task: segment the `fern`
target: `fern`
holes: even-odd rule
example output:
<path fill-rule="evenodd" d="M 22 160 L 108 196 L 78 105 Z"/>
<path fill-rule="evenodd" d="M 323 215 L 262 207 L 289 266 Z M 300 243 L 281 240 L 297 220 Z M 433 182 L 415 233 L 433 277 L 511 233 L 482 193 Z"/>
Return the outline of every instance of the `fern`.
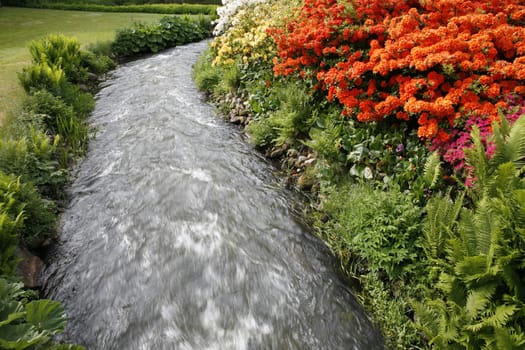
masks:
<path fill-rule="evenodd" d="M 437 184 L 440 178 L 441 172 L 441 163 L 439 154 L 437 152 L 433 152 L 428 158 L 425 164 L 424 169 L 423 178 L 426 185 L 430 188 L 434 188 Z"/>
<path fill-rule="evenodd" d="M 494 141 L 496 145 L 496 151 L 490 161 L 490 165 L 492 168 L 496 168 L 501 164 L 511 162 L 517 169 L 521 169 L 525 164 L 525 118 L 521 117 L 510 128 L 505 118 L 502 118 L 502 125 L 495 123 L 493 127 L 494 131 Z"/>
<path fill-rule="evenodd" d="M 504 120 L 501 126 L 495 126 L 494 141 L 497 149 L 494 156 L 489 162 L 477 129 L 472 132 L 473 148 L 466 152 L 468 164 L 472 165 L 475 178 L 475 186 L 470 193 L 473 205 L 471 209 L 460 209 L 450 205 L 451 201 L 448 197 L 430 199 L 427 204 L 427 217 L 424 229 L 423 249 L 430 258 L 437 260 L 436 264 L 443 269 L 437 285 L 441 293 L 425 299 L 426 307 L 415 307 L 421 329 L 437 349 L 461 348 L 476 349 L 521 349 L 525 344 L 523 330 L 525 319 L 525 183 L 520 177 L 525 154 L 525 117 L 522 116 L 511 128 Z"/>
<path fill-rule="evenodd" d="M 457 223 L 458 217 L 463 204 L 464 194 L 461 194 L 454 202 L 449 198 L 440 196 L 431 198 L 428 202 L 426 207 L 427 215 L 423 228 L 423 238 L 420 243 L 428 259 L 433 262 L 440 260 L 443 256 L 445 243 L 447 239 L 451 237 L 452 230 Z"/>

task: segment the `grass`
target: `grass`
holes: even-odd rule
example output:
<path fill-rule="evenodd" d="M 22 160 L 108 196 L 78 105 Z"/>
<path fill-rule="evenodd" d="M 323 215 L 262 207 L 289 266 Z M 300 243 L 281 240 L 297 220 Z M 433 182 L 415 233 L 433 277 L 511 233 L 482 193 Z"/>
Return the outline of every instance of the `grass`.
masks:
<path fill-rule="evenodd" d="M 52 33 L 76 37 L 83 46 L 102 41 L 113 40 L 116 30 L 127 26 L 134 22 L 153 22 L 166 15 L 156 14 L 122 13 L 106 13 L 34 9 L 24 8 L 0 7 L 0 125 L 7 115 L 20 113 L 21 103 L 24 93 L 18 82 L 17 74 L 22 68 L 30 63 L 30 57 L 27 45 L 33 40 L 41 38 Z"/>

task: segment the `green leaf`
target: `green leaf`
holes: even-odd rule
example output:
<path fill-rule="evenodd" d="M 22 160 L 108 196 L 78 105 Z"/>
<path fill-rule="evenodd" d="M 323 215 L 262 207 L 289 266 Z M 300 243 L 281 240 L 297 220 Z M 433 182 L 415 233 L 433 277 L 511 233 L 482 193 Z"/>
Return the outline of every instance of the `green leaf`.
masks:
<path fill-rule="evenodd" d="M 26 305 L 26 311 L 27 313 L 26 318 L 29 323 L 41 330 L 45 330 L 51 334 L 59 333 L 64 331 L 66 323 L 65 313 L 63 307 L 59 302 L 45 299 L 41 300 L 33 301 Z"/>

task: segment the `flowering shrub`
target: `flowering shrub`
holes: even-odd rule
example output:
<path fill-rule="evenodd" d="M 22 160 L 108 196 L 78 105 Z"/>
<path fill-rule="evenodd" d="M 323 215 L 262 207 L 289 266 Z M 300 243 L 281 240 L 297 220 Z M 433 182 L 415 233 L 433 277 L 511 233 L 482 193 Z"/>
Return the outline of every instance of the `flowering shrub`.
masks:
<path fill-rule="evenodd" d="M 290 17 L 290 13 L 295 6 L 294 5 L 298 6 L 300 2 L 296 0 L 286 2 L 278 1 L 265 1 L 257 0 L 256 2 L 250 1 L 245 1 L 237 7 L 235 13 L 231 15 L 227 18 L 228 22 L 227 28 L 223 35 L 216 37 L 211 46 L 215 54 L 214 65 L 219 64 L 233 64 L 236 58 L 242 58 L 242 64 L 271 64 L 272 59 L 276 56 L 277 52 L 275 42 L 267 33 L 268 28 L 280 26 L 285 18 Z M 237 1 L 227 3 L 230 4 L 236 4 L 241 2 Z M 234 5 L 229 5 L 224 7 L 229 8 Z M 220 18 L 226 22 L 226 18 Z M 214 29 L 217 30 L 218 26 Z"/>
<path fill-rule="evenodd" d="M 522 96 L 525 92 L 525 21 L 525 7 L 520 0 L 476 1 L 457 1 L 451 0 L 425 1 L 407 0 L 403 1 L 357 0 L 351 2 L 334 0 L 304 0 L 304 5 L 298 17 L 289 21 L 285 27 L 270 28 L 269 32 L 277 43 L 278 57 L 274 59 L 274 74 L 284 76 L 295 74 L 313 81 L 316 89 L 325 91 L 329 101 L 338 101 L 343 107 L 343 114 L 356 117 L 360 121 L 392 122 L 396 120 L 407 121 L 417 125 L 417 134 L 421 139 L 430 141 L 455 167 L 461 167 L 460 155 L 455 153 L 464 142 L 464 138 L 474 124 L 490 133 L 492 121 L 499 121 L 498 110 L 508 107 L 508 102 L 501 97 L 511 94 Z M 447 153 L 447 147 L 455 151 Z"/>
<path fill-rule="evenodd" d="M 451 137 L 445 142 L 438 139 L 434 139 L 430 148 L 432 151 L 437 150 L 441 150 L 443 158 L 446 162 L 450 164 L 457 170 L 463 169 L 465 164 L 465 150 L 472 148 L 471 132 L 476 125 L 480 132 L 481 139 L 486 148 L 487 157 L 493 156 L 495 145 L 487 139 L 492 135 L 492 125 L 489 118 L 485 118 L 479 115 L 474 115 L 468 119 L 462 129 L 455 129 L 450 132 Z M 523 98 L 515 95 L 510 95 L 503 98 L 507 106 L 505 116 L 511 126 L 525 111 L 524 102 Z"/>
<path fill-rule="evenodd" d="M 217 14 L 219 17 L 215 22 L 215 27 L 213 33 L 215 35 L 219 35 L 225 32 L 229 28 L 237 22 L 233 18 L 242 7 L 246 6 L 266 2 L 266 0 L 222 0 L 223 5 L 217 9 Z"/>

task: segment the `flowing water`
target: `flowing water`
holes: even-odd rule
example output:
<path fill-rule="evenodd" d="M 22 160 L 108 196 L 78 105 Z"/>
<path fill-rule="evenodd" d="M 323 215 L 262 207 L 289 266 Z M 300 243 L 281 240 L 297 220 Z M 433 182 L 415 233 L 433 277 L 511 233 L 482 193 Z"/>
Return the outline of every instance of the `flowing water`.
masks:
<path fill-rule="evenodd" d="M 61 240 L 51 255 L 45 278 L 47 295 L 64 303 L 69 319 L 66 338 L 94 350 L 185 349 L 207 350 L 254 349 L 383 349 L 382 340 L 333 268 L 334 262 L 324 245 L 312 236 L 301 222 L 298 208 L 300 201 L 282 185 L 269 164 L 244 140 L 240 132 L 223 122 L 197 91 L 191 79 L 191 65 L 208 44 L 203 42 L 182 47 L 119 67 L 100 91 L 91 121 L 99 130 L 71 188 L 72 200 L 61 220 Z"/>

